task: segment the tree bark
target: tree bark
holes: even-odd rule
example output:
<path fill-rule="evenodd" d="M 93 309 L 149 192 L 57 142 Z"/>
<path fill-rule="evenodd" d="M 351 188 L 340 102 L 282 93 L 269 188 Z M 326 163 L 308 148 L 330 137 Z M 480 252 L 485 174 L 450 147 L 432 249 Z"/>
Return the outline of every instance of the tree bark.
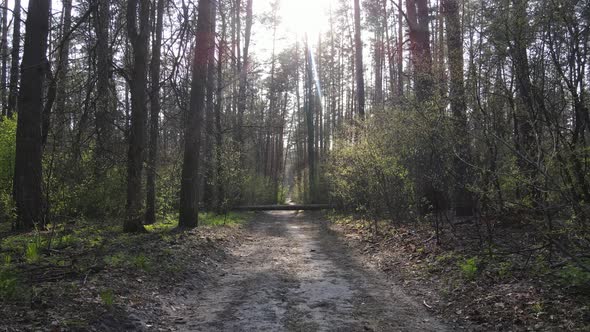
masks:
<path fill-rule="evenodd" d="M 305 109 L 306 114 L 307 136 L 307 147 L 309 171 L 309 193 L 310 203 L 315 203 L 317 198 L 316 195 L 316 165 L 315 142 L 314 106 L 313 77 L 313 70 L 312 66 L 311 51 L 308 46 L 308 42 L 306 40 L 305 49 L 306 55 L 305 59 L 306 71 L 306 93 L 307 95 Z"/>
<path fill-rule="evenodd" d="M 95 14 L 96 52 L 97 64 L 96 73 L 97 77 L 96 104 L 95 118 L 96 124 L 96 147 L 95 156 L 97 160 L 97 169 L 103 167 L 110 152 L 113 147 L 113 142 L 112 137 L 114 130 L 114 104 L 112 100 L 113 96 L 110 85 L 110 73 L 112 58 L 109 42 L 110 39 L 109 28 L 111 16 L 110 11 L 110 0 L 94 0 L 96 5 Z M 128 3 L 128 10 L 130 8 Z"/>
<path fill-rule="evenodd" d="M 205 115 L 206 130 L 204 133 L 205 142 L 204 143 L 204 149 L 205 155 L 204 162 L 203 191 L 203 205 L 208 212 L 213 206 L 215 199 L 215 194 L 213 178 L 214 174 L 213 169 L 213 146 L 214 114 L 214 96 L 216 91 L 215 78 L 216 71 L 215 58 L 216 14 L 216 6 L 211 6 L 212 13 L 211 14 L 210 34 L 207 75 L 207 88 Z"/>
<path fill-rule="evenodd" d="M 7 88 L 7 71 L 8 49 L 8 43 L 7 39 L 8 31 L 8 21 L 7 23 L 8 5 L 7 0 L 3 1 L 2 18 L 2 36 L 1 45 L 2 65 L 0 78 L 1 84 L 1 95 L 2 111 L 0 114 L 7 115 L 8 113 Z"/>
<path fill-rule="evenodd" d="M 448 53 L 448 62 L 450 74 L 449 97 L 454 126 L 454 136 L 458 150 L 453 162 L 454 166 L 454 171 L 456 178 L 454 192 L 455 209 L 458 215 L 470 214 L 472 209 L 472 198 L 466 187 L 468 183 L 467 165 L 466 163 L 470 158 L 468 137 L 467 136 L 467 120 L 465 94 L 463 72 L 464 68 L 463 47 L 463 42 L 458 0 L 443 0 L 443 8 L 446 21 L 446 33 Z"/>
<path fill-rule="evenodd" d="M 47 64 L 46 54 L 49 25 L 50 2 L 43 0 L 29 0 L 22 66 L 22 80 L 17 123 L 16 152 L 14 183 L 14 196 L 17 212 L 15 230 L 29 230 L 35 227 L 44 227 L 44 205 L 42 191 L 42 135 L 41 130 L 43 103 L 43 93 Z"/>
<path fill-rule="evenodd" d="M 415 89 L 416 99 L 420 102 L 429 101 L 433 94 L 432 59 L 430 41 L 429 21 L 428 4 L 428 0 L 407 0 L 406 2 L 408 23 L 409 27 L 409 34 L 411 45 L 412 61 L 414 68 Z"/>
<path fill-rule="evenodd" d="M 69 65 L 70 43 L 70 37 L 66 34 L 70 33 L 71 27 L 71 20 L 72 0 L 63 0 L 63 15 L 61 33 L 61 46 L 59 49 L 59 55 L 56 79 L 57 86 L 56 89 L 56 112 L 56 143 L 62 143 L 64 135 L 64 131 L 67 131 L 69 127 L 69 121 L 65 114 L 66 112 L 67 88 L 66 90 Z"/>
<path fill-rule="evenodd" d="M 223 72 L 223 67 L 226 43 L 226 18 L 221 7 L 219 11 L 222 23 L 222 30 L 220 43 L 218 49 L 217 80 L 217 85 L 215 111 L 215 136 L 216 144 L 215 148 L 216 162 L 216 209 L 218 213 L 224 212 L 223 211 L 225 196 L 223 181 L 223 164 L 222 159 L 223 137 L 221 120 L 223 85 L 224 85 Z"/>
<path fill-rule="evenodd" d="M 184 159 L 182 173 L 180 199 L 179 224 L 179 228 L 192 228 L 198 226 L 198 206 L 199 154 L 202 119 L 205 106 L 205 98 L 207 75 L 208 56 L 211 38 L 209 36 L 211 29 L 211 6 L 213 5 L 210 0 L 199 0 L 196 38 L 194 56 L 192 63 L 192 78 L 190 100 L 190 107 L 185 118 L 185 140 Z"/>
<path fill-rule="evenodd" d="M 252 9 L 253 3 L 252 5 L 253 0 L 247 0 L 246 9 L 246 19 L 245 36 L 243 54 L 242 53 L 243 59 L 240 69 L 239 67 L 240 75 L 238 97 L 238 116 L 237 141 L 240 151 L 242 151 L 244 143 L 243 130 L 244 120 L 244 116 L 247 100 L 247 94 L 246 90 L 247 86 L 247 77 L 250 63 L 249 58 L 249 50 L 253 16 Z M 240 33 L 238 29 L 238 34 Z"/>
<path fill-rule="evenodd" d="M 156 220 L 156 177 L 158 149 L 159 119 L 161 107 L 160 102 L 160 89 L 161 53 L 163 22 L 163 17 L 165 0 L 158 0 L 156 7 L 155 38 L 152 44 L 152 57 L 150 65 L 151 82 L 150 101 L 149 147 L 147 167 L 146 170 L 146 207 L 145 224 L 153 224 Z"/>
<path fill-rule="evenodd" d="M 20 70 L 19 72 L 20 42 L 21 5 L 21 0 L 15 0 L 13 15 L 13 34 L 12 43 L 11 60 L 10 83 L 10 93 L 8 101 L 7 116 L 12 118 L 12 113 L 16 110 L 18 95 L 18 85 Z"/>
<path fill-rule="evenodd" d="M 360 6 L 359 0 L 354 0 L 354 19 L 355 33 L 354 37 L 355 51 L 355 60 L 356 78 L 357 86 L 356 93 L 358 105 L 358 114 L 362 121 L 364 120 L 365 114 L 365 94 L 364 77 L 363 54 L 363 49 L 361 35 L 361 29 Z"/>
<path fill-rule="evenodd" d="M 150 13 L 148 1 L 140 1 L 139 10 L 139 27 L 137 26 L 138 0 L 129 0 L 127 8 L 127 28 L 132 47 L 133 57 L 133 65 L 130 82 L 131 98 L 131 120 L 127 166 L 127 195 L 126 216 L 123 228 L 125 232 L 139 232 L 144 230 L 143 224 L 142 175 L 145 149 L 147 120 L 146 97 L 147 80 L 146 76 L 149 32 L 149 21 Z"/>

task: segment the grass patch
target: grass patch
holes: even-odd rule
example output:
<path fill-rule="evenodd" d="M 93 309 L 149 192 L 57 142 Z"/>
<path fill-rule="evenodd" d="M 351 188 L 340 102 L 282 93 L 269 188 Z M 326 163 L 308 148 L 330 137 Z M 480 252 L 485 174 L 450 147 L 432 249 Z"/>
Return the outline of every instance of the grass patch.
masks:
<path fill-rule="evenodd" d="M 205 226 L 234 226 L 242 224 L 246 222 L 250 217 L 252 213 L 242 213 L 230 212 L 226 214 L 204 213 L 199 214 L 199 224 Z"/>
<path fill-rule="evenodd" d="M 474 280 L 477 274 L 478 270 L 476 258 L 470 258 L 468 259 L 467 259 L 463 262 L 459 263 L 459 266 L 464 277 L 468 280 Z"/>
<path fill-rule="evenodd" d="M 104 305 L 110 308 L 113 306 L 114 302 L 114 294 L 112 290 L 110 289 L 105 290 L 101 291 L 99 295 Z"/>
<path fill-rule="evenodd" d="M 252 214 L 250 213 L 242 213 L 230 212 L 226 214 L 219 214 L 203 212 L 199 214 L 199 226 L 234 226 L 242 224 L 249 220 Z M 178 213 L 172 213 L 167 215 L 159 221 L 151 225 L 146 225 L 145 228 L 150 232 L 167 232 L 178 227 Z"/>
<path fill-rule="evenodd" d="M 17 296 L 19 287 L 18 278 L 17 273 L 12 270 L 9 266 L 2 266 L 0 269 L 0 302 L 7 300 L 13 299 Z"/>

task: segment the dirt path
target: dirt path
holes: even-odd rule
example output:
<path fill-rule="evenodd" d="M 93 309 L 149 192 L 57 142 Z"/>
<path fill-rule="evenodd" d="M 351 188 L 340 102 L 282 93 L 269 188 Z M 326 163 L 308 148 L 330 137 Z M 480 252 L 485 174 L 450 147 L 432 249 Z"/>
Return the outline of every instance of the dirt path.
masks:
<path fill-rule="evenodd" d="M 184 290 L 167 306 L 169 314 L 175 319 L 177 329 L 195 331 L 445 331 L 445 327 L 426 312 L 423 306 L 412 301 L 399 289 L 390 285 L 374 272 L 363 268 L 351 251 L 317 218 L 318 214 L 291 212 L 267 212 L 258 214 L 248 228 L 249 238 L 232 252 L 233 256 L 223 268 L 218 279 L 204 290 Z"/>

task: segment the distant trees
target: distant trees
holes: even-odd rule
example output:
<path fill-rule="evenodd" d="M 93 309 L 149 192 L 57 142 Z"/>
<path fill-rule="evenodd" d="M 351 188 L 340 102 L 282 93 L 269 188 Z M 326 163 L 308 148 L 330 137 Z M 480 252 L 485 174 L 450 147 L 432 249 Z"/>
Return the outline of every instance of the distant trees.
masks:
<path fill-rule="evenodd" d="M 330 200 L 344 207 L 396 219 L 443 221 L 451 217 L 473 214 L 482 224 L 511 213 L 530 216 L 545 239 L 566 243 L 573 252 L 586 246 L 587 223 L 590 180 L 587 174 L 589 127 L 588 24 L 586 2 L 488 1 L 479 2 L 408 0 L 337 0 L 326 14 L 326 31 L 308 37 L 288 35 L 281 29 L 281 1 L 272 2 L 268 13 L 254 13 L 253 0 L 188 1 L 64 1 L 49 23 L 47 3 L 30 0 L 24 49 L 21 44 L 20 0 L 15 1 L 14 14 L 3 15 L 0 51 L 2 58 L 2 117 L 12 117 L 18 110 L 17 158 L 4 157 L 15 171 L 14 183 L 4 184 L 1 193 L 14 192 L 15 227 L 26 230 L 53 220 L 62 221 L 81 216 L 98 217 L 125 215 L 124 230 L 133 232 L 178 211 L 181 227 L 195 227 L 199 210 L 225 211 L 235 204 L 282 202 L 288 198 L 312 203 Z M 268 54 L 254 47 L 263 29 L 274 42 Z M 10 211 L 12 202 L 3 197 L 1 205 Z M 493 224 L 478 229 L 493 232 Z"/>

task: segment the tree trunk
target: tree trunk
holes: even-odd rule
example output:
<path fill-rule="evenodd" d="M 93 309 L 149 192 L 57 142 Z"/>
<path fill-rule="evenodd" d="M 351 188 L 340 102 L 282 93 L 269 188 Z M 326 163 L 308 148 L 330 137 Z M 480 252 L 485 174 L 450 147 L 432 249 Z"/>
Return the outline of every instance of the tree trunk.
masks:
<path fill-rule="evenodd" d="M 21 0 L 15 0 L 13 15 L 13 33 L 12 44 L 11 61 L 10 84 L 10 93 L 8 102 L 7 115 L 8 117 L 12 117 L 12 113 L 16 110 L 18 95 L 18 85 L 20 70 L 19 72 L 20 42 L 21 4 Z"/>
<path fill-rule="evenodd" d="M 190 100 L 190 107 L 185 118 L 185 140 L 184 159 L 182 173 L 180 199 L 179 224 L 179 228 L 190 228 L 198 226 L 198 204 L 199 156 L 202 116 L 204 112 L 207 75 L 208 56 L 211 38 L 209 36 L 211 29 L 211 6 L 213 5 L 210 0 L 200 0 L 198 6 L 198 13 L 196 37 L 194 56 L 192 64 L 192 78 Z"/>
<path fill-rule="evenodd" d="M 356 93 L 358 105 L 358 114 L 362 120 L 364 120 L 365 114 L 365 95 L 364 78 L 363 53 L 363 48 L 361 36 L 361 28 L 360 7 L 359 0 L 354 0 L 354 19 L 355 33 L 354 37 L 355 51 L 355 60 L 356 78 L 357 88 Z"/>
<path fill-rule="evenodd" d="M 1 45 L 2 65 L 0 78 L 1 84 L 1 95 L 2 111 L 0 114 L 7 115 L 8 113 L 7 90 L 7 71 L 8 49 L 8 40 L 7 42 L 8 28 L 7 16 L 8 12 L 8 1 L 6 0 L 3 2 L 2 17 L 2 36 Z"/>
<path fill-rule="evenodd" d="M 219 11 L 222 23 L 222 30 L 220 43 L 218 49 L 217 80 L 217 85 L 215 111 L 215 136 L 216 144 L 215 148 L 216 162 L 216 209 L 218 213 L 223 212 L 225 196 L 223 181 L 223 164 L 222 159 L 223 137 L 221 121 L 222 101 L 223 87 L 224 83 L 223 76 L 223 61 L 225 53 L 226 41 L 226 19 L 221 7 Z"/>
<path fill-rule="evenodd" d="M 29 0 L 22 66 L 22 80 L 18 116 L 16 144 L 16 153 L 14 183 L 14 195 L 17 211 L 16 230 L 29 230 L 35 227 L 44 228 L 44 205 L 42 191 L 42 135 L 41 130 L 43 103 L 43 91 L 47 65 L 46 55 L 49 26 L 49 19 L 50 5 L 49 1 L 39 0 Z"/>
<path fill-rule="evenodd" d="M 246 107 L 247 97 L 246 99 L 247 77 L 250 62 L 249 59 L 249 49 L 252 25 L 253 17 L 252 9 L 253 3 L 252 5 L 253 0 L 247 0 L 245 36 L 243 54 L 243 61 L 241 65 L 238 96 L 238 116 L 237 141 L 240 151 L 242 151 L 244 143 L 243 131 L 244 117 Z"/>
<path fill-rule="evenodd" d="M 468 137 L 467 136 L 467 121 L 465 95 L 463 72 L 464 65 L 463 52 L 463 41 L 459 8 L 457 0 L 443 0 L 444 11 L 446 18 L 446 32 L 450 78 L 449 94 L 450 104 L 454 125 L 454 137 L 458 150 L 458 156 L 454 158 L 454 171 L 456 178 L 454 191 L 455 211 L 460 215 L 471 214 L 472 206 L 472 199 L 470 194 L 466 187 L 468 183 L 467 165 L 466 163 L 470 158 Z"/>
<path fill-rule="evenodd" d="M 56 79 L 57 84 L 56 97 L 56 143 L 59 144 L 63 142 L 64 132 L 69 129 L 69 121 L 65 114 L 66 112 L 67 88 L 66 90 L 69 61 L 70 45 L 70 38 L 67 34 L 70 32 L 71 26 L 71 20 L 72 0 L 63 0 L 63 15 L 61 33 L 61 46 L 59 49 L 59 55 Z"/>
<path fill-rule="evenodd" d="M 207 75 L 207 88 L 205 115 L 206 130 L 204 134 L 205 141 L 204 146 L 205 157 L 204 160 L 203 193 L 203 203 L 206 210 L 209 211 L 212 209 L 215 199 L 215 192 L 213 184 L 213 145 L 214 113 L 214 96 L 216 91 L 215 78 L 216 71 L 215 60 L 216 11 L 216 6 L 211 6 L 212 13 L 211 14 L 210 34 Z"/>
<path fill-rule="evenodd" d="M 110 38 L 109 30 L 110 20 L 110 0 L 95 0 L 95 20 L 94 18 L 96 36 L 97 80 L 95 122 L 96 120 L 96 147 L 95 156 L 97 160 L 97 169 L 99 170 L 105 165 L 106 159 L 113 147 L 114 143 L 112 137 L 114 130 L 114 105 L 112 101 L 112 94 L 110 84 L 111 55 L 109 42 Z"/>
<path fill-rule="evenodd" d="M 160 79 L 162 32 L 163 28 L 163 17 L 165 0 L 158 0 L 156 8 L 155 38 L 152 44 L 152 57 L 150 65 L 151 82 L 150 101 L 149 147 L 147 167 L 146 170 L 146 207 L 145 224 L 153 224 L 156 220 L 156 178 L 158 147 L 159 119 L 161 106 L 160 103 Z"/>
<path fill-rule="evenodd" d="M 127 195 L 126 216 L 123 228 L 125 232 L 138 232 L 144 230 L 143 221 L 142 176 L 146 138 L 147 115 L 146 102 L 146 94 L 147 80 L 146 76 L 149 32 L 149 24 L 150 10 L 148 1 L 140 1 L 139 10 L 139 27 L 137 26 L 138 0 L 129 0 L 127 8 L 127 28 L 133 54 L 133 65 L 130 82 L 131 98 L 131 121 L 129 137 L 129 144 L 127 166 Z"/>
<path fill-rule="evenodd" d="M 430 44 L 428 0 L 406 0 L 409 34 L 411 45 L 412 62 L 414 69 L 415 90 L 416 98 L 419 102 L 429 101 L 433 94 L 432 60 Z"/>
<path fill-rule="evenodd" d="M 397 62 L 398 92 L 398 96 L 400 100 L 403 95 L 404 91 L 403 76 L 403 46 L 404 40 L 403 42 L 404 37 L 403 30 L 403 19 L 402 4 L 402 0 L 399 0 L 398 5 L 398 25 L 397 48 Z"/>
<path fill-rule="evenodd" d="M 307 98 L 305 107 L 306 111 L 307 139 L 307 147 L 309 171 L 309 193 L 310 203 L 316 203 L 316 166 L 315 143 L 314 107 L 313 76 L 313 71 L 312 64 L 311 53 L 306 40 L 305 48 L 306 56 L 305 60 L 306 70 L 306 79 Z"/>

